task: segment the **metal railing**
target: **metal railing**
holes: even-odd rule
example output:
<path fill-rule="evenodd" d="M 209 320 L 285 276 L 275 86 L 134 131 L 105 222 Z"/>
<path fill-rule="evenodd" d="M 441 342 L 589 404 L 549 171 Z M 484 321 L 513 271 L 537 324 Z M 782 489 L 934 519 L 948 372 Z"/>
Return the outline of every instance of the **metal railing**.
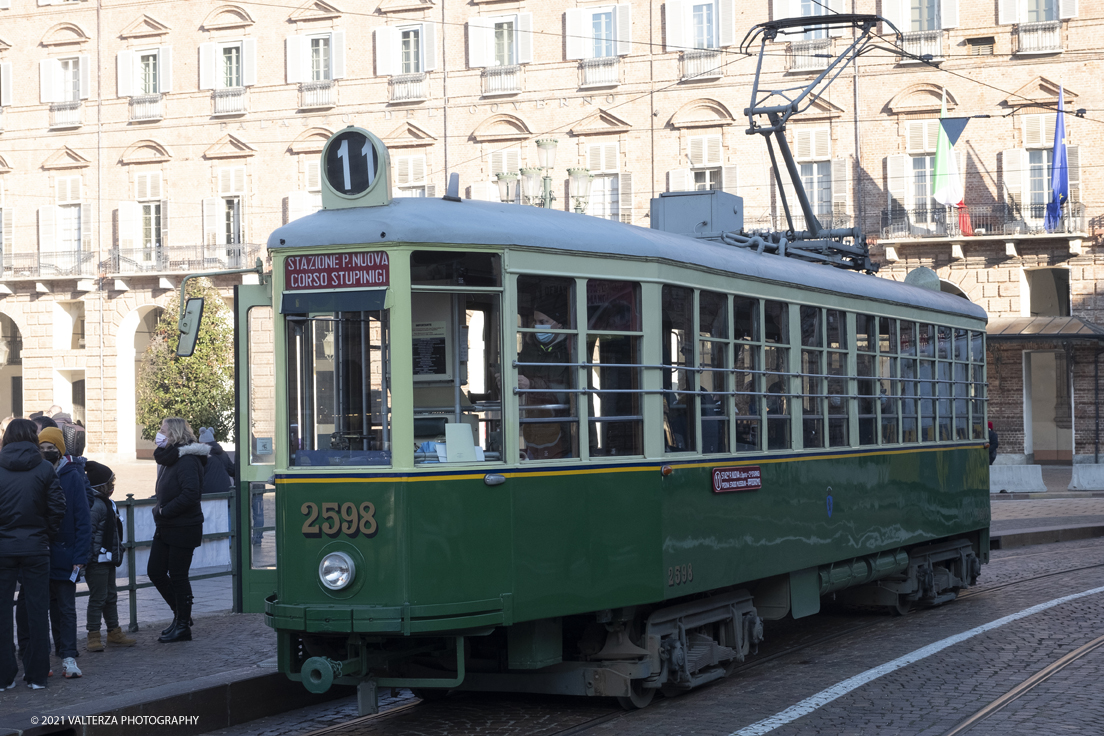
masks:
<path fill-rule="evenodd" d="M 1049 53 L 1059 52 L 1063 50 L 1060 30 L 1062 25 L 1059 20 L 1028 23 L 1024 23 L 1017 26 L 1015 35 L 1016 41 L 1016 54 Z"/>
<path fill-rule="evenodd" d="M 817 71 L 825 69 L 829 63 L 831 50 L 831 38 L 798 41 L 791 43 L 788 49 L 787 70 L 792 72 L 809 71 Z"/>
<path fill-rule="evenodd" d="M 427 99 L 428 93 L 427 74 L 422 72 L 396 75 L 389 78 L 390 101 L 397 102 L 418 101 Z"/>
<path fill-rule="evenodd" d="M 881 213 L 881 230 L 883 239 L 899 239 L 934 237 L 959 237 L 1046 234 L 1045 223 L 1046 205 L 1028 205 L 1021 207 L 1004 204 L 970 205 L 962 208 L 938 206 L 912 209 L 899 208 L 883 209 Z M 1055 233 L 1086 233 L 1086 207 L 1079 202 L 1065 207 Z"/>
<path fill-rule="evenodd" d="M 129 98 L 129 119 L 132 121 L 139 121 L 158 120 L 163 117 L 161 106 L 163 96 L 159 93 L 134 96 Z"/>
<path fill-rule="evenodd" d="M 5 254 L 5 274 L 13 278 L 39 278 L 89 276 L 95 273 L 95 262 L 93 252 L 76 250 L 68 251 L 17 253 Z"/>
<path fill-rule="evenodd" d="M 331 107 L 336 105 L 336 83 L 332 80 L 321 80 L 317 81 L 305 82 L 299 84 L 300 96 L 300 108 L 308 108 Z"/>
<path fill-rule="evenodd" d="M 718 78 L 724 76 L 724 53 L 718 49 L 695 49 L 682 52 L 682 80 Z"/>
<path fill-rule="evenodd" d="M 246 112 L 246 87 L 235 87 L 214 90 L 212 95 L 214 115 L 240 114 Z"/>
<path fill-rule="evenodd" d="M 138 249 L 113 249 L 108 260 L 101 265 L 102 270 L 111 274 L 136 274 L 178 272 L 199 272 L 249 267 L 258 256 L 264 253 L 264 246 L 260 244 L 242 244 L 222 245 L 156 246 Z"/>
<path fill-rule="evenodd" d="M 903 34 L 903 42 L 902 47 L 904 51 L 913 56 L 920 56 L 929 55 L 934 59 L 941 59 L 943 55 L 942 47 L 943 33 L 940 29 L 925 31 L 911 32 Z M 905 61 L 910 60 L 906 56 Z"/>
<path fill-rule="evenodd" d="M 483 86 L 483 92 L 485 96 L 516 93 L 522 91 L 521 80 L 521 68 L 518 64 L 508 66 L 497 66 L 485 68 L 481 75 Z"/>
<path fill-rule="evenodd" d="M 78 127 L 82 125 L 81 114 L 81 101 L 76 101 L 60 102 L 50 103 L 50 123 L 52 128 Z"/>
<path fill-rule="evenodd" d="M 619 57 L 613 56 L 611 57 L 598 57 L 582 60 L 580 65 L 581 73 L 581 87 L 602 86 L 614 86 L 619 84 Z"/>

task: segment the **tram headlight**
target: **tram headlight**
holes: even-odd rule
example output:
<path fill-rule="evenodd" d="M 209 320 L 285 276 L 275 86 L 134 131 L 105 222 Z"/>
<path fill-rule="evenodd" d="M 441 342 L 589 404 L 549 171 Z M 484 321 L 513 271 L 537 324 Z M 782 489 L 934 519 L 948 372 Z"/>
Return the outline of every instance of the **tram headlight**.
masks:
<path fill-rule="evenodd" d="M 340 590 L 350 585 L 355 577 L 355 565 L 351 557 L 343 552 L 333 552 L 325 556 L 322 560 L 319 567 L 319 574 L 322 584 L 330 590 Z"/>

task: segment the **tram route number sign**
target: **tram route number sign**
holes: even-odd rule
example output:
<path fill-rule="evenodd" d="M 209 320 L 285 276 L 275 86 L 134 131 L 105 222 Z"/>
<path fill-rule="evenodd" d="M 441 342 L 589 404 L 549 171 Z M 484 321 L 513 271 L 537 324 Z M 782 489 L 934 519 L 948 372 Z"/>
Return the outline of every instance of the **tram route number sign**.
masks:
<path fill-rule="evenodd" d="M 761 471 L 759 466 L 739 466 L 733 467 L 714 468 L 712 473 L 713 493 L 719 493 L 754 491 L 761 489 Z"/>
<path fill-rule="evenodd" d="M 327 289 L 383 288 L 389 286 L 389 262 L 387 253 L 382 251 L 373 252 L 318 254 L 287 257 L 285 264 L 285 287 L 286 291 Z"/>

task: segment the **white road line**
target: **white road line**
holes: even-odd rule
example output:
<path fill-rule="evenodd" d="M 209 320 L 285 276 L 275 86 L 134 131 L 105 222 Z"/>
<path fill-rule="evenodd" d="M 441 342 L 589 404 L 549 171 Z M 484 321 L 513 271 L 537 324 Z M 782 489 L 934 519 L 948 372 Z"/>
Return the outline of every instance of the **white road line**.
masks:
<path fill-rule="evenodd" d="M 1104 592 L 1103 586 L 1039 604 L 951 637 L 938 641 L 891 661 L 850 678 L 809 697 L 779 713 L 733 732 L 730 736 L 761 736 L 794 721 L 880 677 L 928 657 L 954 645 L 1007 624 L 1071 601 Z"/>

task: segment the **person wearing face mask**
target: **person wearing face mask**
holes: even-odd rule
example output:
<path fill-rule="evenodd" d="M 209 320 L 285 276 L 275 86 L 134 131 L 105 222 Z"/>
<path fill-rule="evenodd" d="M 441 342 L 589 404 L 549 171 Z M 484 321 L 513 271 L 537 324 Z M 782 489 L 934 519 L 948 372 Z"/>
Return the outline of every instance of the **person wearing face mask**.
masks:
<path fill-rule="evenodd" d="M 550 303 L 536 306 L 527 325 L 539 331 L 526 333 L 518 359 L 518 363 L 543 364 L 519 366 L 518 389 L 550 389 L 546 392 L 522 394 L 523 419 L 542 419 L 561 416 L 570 417 L 569 395 L 561 390 L 571 387 L 571 367 L 562 364 L 571 363 L 570 335 L 551 331 L 564 328 L 564 322 L 569 320 L 557 303 Z M 537 460 L 569 457 L 571 452 L 570 425 L 551 422 L 522 423 L 523 459 Z"/>
<path fill-rule="evenodd" d="M 50 575 L 50 616 L 56 654 L 61 657 L 64 678 L 81 678 L 82 673 L 75 661 L 78 656 L 75 596 L 77 582 L 87 562 L 91 543 L 91 523 L 88 496 L 86 490 L 87 478 L 82 464 L 73 463 L 65 456 L 66 446 L 61 430 L 55 427 L 47 427 L 38 434 L 39 448 L 43 458 L 53 466 L 65 496 L 66 510 L 60 529 L 50 545 L 51 560 Z"/>
<path fill-rule="evenodd" d="M 161 633 L 159 641 L 165 643 L 191 640 L 192 592 L 188 575 L 194 551 L 201 544 L 203 518 L 201 502 L 205 468 L 211 449 L 207 444 L 198 442 L 189 424 L 180 417 L 169 417 L 164 420 L 155 438 L 154 459 L 157 463 L 156 504 L 153 514 L 156 527 L 147 568 L 148 576 L 174 613 L 173 623 Z"/>

